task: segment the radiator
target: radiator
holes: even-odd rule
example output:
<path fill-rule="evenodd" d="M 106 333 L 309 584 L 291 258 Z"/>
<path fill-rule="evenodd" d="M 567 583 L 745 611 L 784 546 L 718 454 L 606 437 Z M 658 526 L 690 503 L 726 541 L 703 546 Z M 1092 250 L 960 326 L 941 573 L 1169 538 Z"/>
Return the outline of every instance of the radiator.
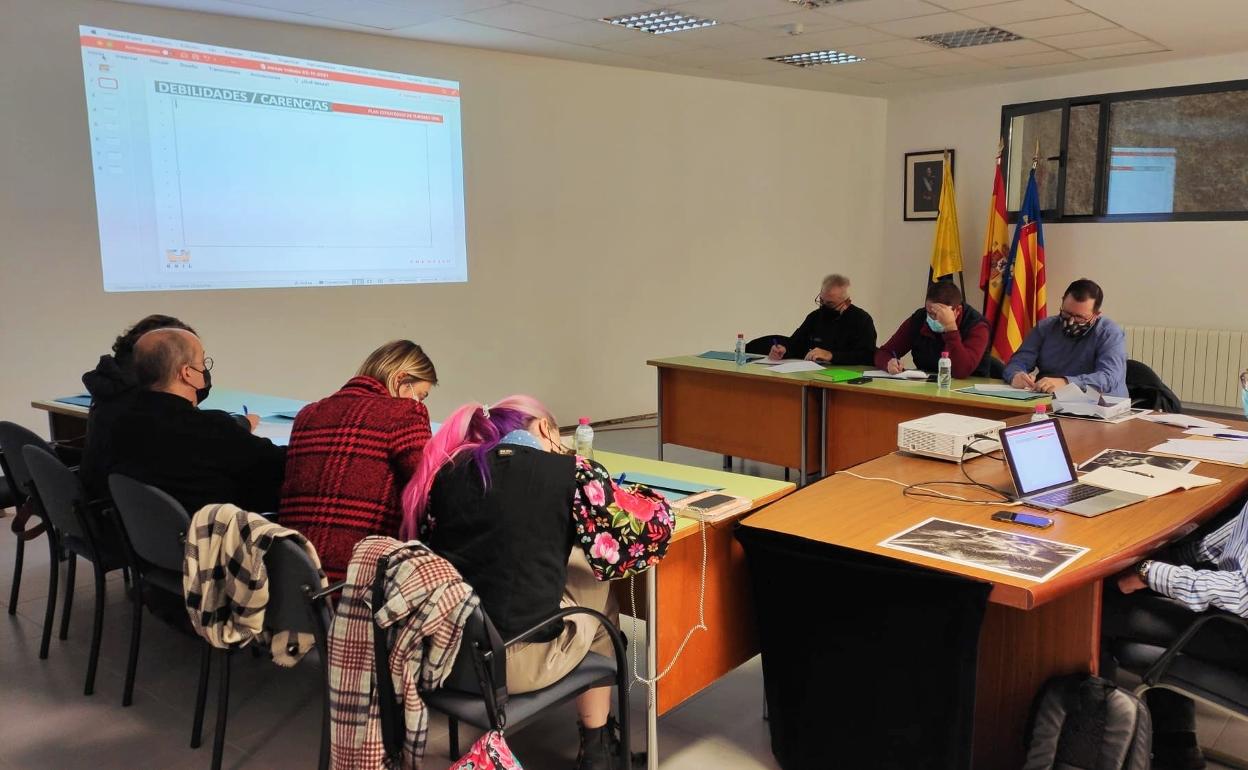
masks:
<path fill-rule="evenodd" d="M 1151 367 L 1185 404 L 1240 407 L 1239 373 L 1248 368 L 1248 332 L 1147 326 L 1125 326 L 1128 356 Z"/>

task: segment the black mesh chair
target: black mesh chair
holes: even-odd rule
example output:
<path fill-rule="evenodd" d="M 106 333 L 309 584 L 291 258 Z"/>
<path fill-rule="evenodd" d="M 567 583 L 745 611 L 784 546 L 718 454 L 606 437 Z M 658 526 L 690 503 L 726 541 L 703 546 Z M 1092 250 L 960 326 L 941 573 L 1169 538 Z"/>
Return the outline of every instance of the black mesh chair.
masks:
<path fill-rule="evenodd" d="M 1157 688 L 1170 690 L 1207 704 L 1228 715 L 1243 720 L 1248 719 L 1248 677 L 1243 666 L 1234 669 L 1188 652 L 1194 643 L 1213 626 L 1221 624 L 1230 625 L 1243 635 L 1243 652 L 1248 655 L 1248 619 L 1232 614 L 1214 610 L 1200 614 L 1177 640 L 1166 649 L 1144 643 L 1127 641 L 1118 643 L 1115 653 L 1122 659 L 1137 665 L 1152 659 L 1152 664 L 1144 674 L 1136 692 L 1141 698 L 1148 689 Z"/>
<path fill-rule="evenodd" d="M 37 435 L 25 428 L 12 422 L 0 421 L 0 468 L 8 487 L 16 513 L 10 527 L 17 538 L 14 565 L 8 608 L 8 614 L 15 615 L 19 598 L 26 543 L 44 533 L 46 527 L 42 513 L 30 496 L 30 475 L 21 452 L 23 447 L 29 445 L 37 446 L 52 453 L 53 447 Z"/>
<path fill-rule="evenodd" d="M 301 546 L 289 539 L 276 539 L 265 555 L 265 564 L 269 582 L 269 599 L 265 612 L 265 626 L 270 629 L 312 634 L 322 655 L 323 694 L 322 731 L 318 766 L 323 770 L 328 767 L 330 738 L 328 688 L 328 630 L 331 619 L 329 598 L 339 586 L 321 590 L 321 575 Z M 215 728 L 211 769 L 217 770 L 221 767 L 229 706 L 230 657 L 239 647 L 216 648 L 204 641 L 203 645 L 191 745 L 194 749 L 200 745 L 211 661 L 215 656 L 219 669 Z"/>
<path fill-rule="evenodd" d="M 630 767 L 627 667 L 622 633 L 602 613 L 583 607 L 564 608 L 510 640 L 503 641 L 483 610 L 477 606 L 466 622 L 459 654 L 443 687 L 421 693 L 425 705 L 448 716 L 451 760 L 460 757 L 458 726 L 463 722 L 483 730 L 519 729 L 545 711 L 567 702 L 590 688 L 615 685 L 617 689 L 617 716 L 620 726 L 620 768 Z M 506 648 L 528 640 L 551 623 L 576 614 L 585 614 L 597 619 L 609 633 L 615 651 L 614 660 L 592 652 L 564 678 L 542 690 L 520 694 L 509 694 L 506 685 Z M 375 679 L 378 689 L 382 734 L 387 756 L 396 763 L 400 759 L 404 738 L 403 717 L 395 697 L 389 664 L 390 654 L 390 635 L 373 621 Z M 372 606 L 379 607 L 385 603 L 385 580 L 390 558 L 384 556 L 379 559 L 372 589 Z"/>
<path fill-rule="evenodd" d="M 163 491 L 119 474 L 110 474 L 109 483 L 133 577 L 132 599 L 132 625 L 122 705 L 132 705 L 137 666 L 145 598 L 154 598 L 152 592 L 162 594 L 169 605 L 185 605 L 182 581 L 183 549 L 190 518 L 180 503 Z"/>
<path fill-rule="evenodd" d="M 52 564 L 39 658 L 46 658 L 54 619 L 59 569 L 57 555 L 64 554 L 67 564 L 59 639 L 67 639 L 75 588 L 77 559 L 79 555 L 92 564 L 94 575 L 94 608 L 92 632 L 84 695 L 93 694 L 103 626 L 106 573 L 127 567 L 127 562 L 115 525 L 106 518 L 107 504 L 90 502 L 86 491 L 78 477 L 55 456 L 41 447 L 28 445 L 21 450 L 32 478 L 31 491 L 47 518 Z"/>

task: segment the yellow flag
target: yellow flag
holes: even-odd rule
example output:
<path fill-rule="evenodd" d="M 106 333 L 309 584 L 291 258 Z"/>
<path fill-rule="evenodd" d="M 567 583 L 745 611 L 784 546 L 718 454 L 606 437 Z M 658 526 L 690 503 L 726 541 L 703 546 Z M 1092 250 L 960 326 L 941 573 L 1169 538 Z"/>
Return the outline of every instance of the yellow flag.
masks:
<path fill-rule="evenodd" d="M 956 210 L 955 195 L 949 156 L 946 154 L 943 166 L 943 174 L 935 236 L 931 260 L 931 280 L 935 282 L 942 277 L 960 273 L 963 269 L 962 255 Z"/>

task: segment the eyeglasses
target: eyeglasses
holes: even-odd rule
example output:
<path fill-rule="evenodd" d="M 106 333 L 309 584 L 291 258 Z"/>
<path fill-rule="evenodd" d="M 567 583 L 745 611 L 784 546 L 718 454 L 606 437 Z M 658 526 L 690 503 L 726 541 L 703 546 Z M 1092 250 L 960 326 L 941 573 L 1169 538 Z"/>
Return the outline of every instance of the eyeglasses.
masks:
<path fill-rule="evenodd" d="M 203 359 L 203 369 L 198 369 L 190 364 L 186 364 L 196 371 L 202 373 L 212 370 L 214 363 L 213 358 L 205 356 Z"/>
<path fill-rule="evenodd" d="M 839 302 L 829 302 L 824 300 L 822 294 L 818 294 L 815 299 L 817 307 L 832 309 L 834 310 L 842 307 L 850 303 L 850 298 L 846 297 Z"/>
<path fill-rule="evenodd" d="M 1087 324 L 1092 322 L 1095 320 L 1095 316 L 1090 317 L 1082 316 L 1078 316 L 1063 310 L 1059 312 L 1059 316 L 1063 322 L 1072 321 L 1079 324 Z"/>

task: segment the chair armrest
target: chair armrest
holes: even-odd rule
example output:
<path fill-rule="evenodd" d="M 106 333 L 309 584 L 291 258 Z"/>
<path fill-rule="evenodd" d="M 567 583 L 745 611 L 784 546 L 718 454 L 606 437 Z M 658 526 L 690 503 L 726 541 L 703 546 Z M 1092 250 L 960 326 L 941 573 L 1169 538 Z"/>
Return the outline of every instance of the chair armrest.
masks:
<path fill-rule="evenodd" d="M 1205 625 L 1214 621 L 1225 621 L 1237 626 L 1248 632 L 1248 619 L 1243 618 L 1229 613 L 1218 612 L 1199 616 L 1184 632 L 1163 654 L 1143 676 L 1143 682 L 1147 685 L 1154 685 L 1162 679 L 1172 665 L 1174 660 L 1180 653 L 1196 636 Z"/>

